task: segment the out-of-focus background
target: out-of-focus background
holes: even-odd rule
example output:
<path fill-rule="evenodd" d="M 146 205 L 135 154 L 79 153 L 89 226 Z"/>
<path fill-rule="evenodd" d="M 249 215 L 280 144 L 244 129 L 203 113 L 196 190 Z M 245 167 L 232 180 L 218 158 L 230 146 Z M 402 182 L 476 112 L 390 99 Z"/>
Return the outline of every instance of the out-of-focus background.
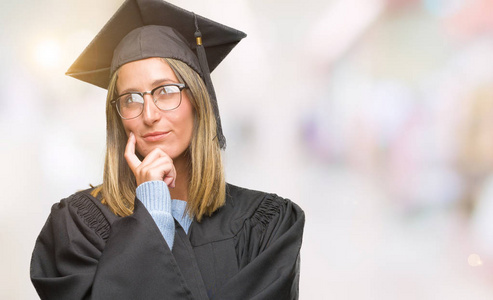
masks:
<path fill-rule="evenodd" d="M 493 0 L 235 0 L 192 1 L 172 0 L 175 4 L 249 33 L 213 74 L 228 146 L 224 156 L 228 181 L 241 186 L 274 192 L 294 200 L 305 210 L 307 218 L 302 251 L 301 299 L 493 299 Z M 29 280 L 29 262 L 35 240 L 48 215 L 52 204 L 76 191 L 101 182 L 105 140 L 104 90 L 65 76 L 64 72 L 121 4 L 122 0 L 0 1 L 0 153 L 2 169 L 0 219 L 0 299 L 37 299 Z"/>

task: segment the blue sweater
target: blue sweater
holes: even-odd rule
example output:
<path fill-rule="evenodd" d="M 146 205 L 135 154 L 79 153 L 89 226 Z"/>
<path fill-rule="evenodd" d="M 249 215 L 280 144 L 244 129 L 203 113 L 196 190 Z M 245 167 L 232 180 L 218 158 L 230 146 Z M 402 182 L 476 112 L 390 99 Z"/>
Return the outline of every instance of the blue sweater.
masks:
<path fill-rule="evenodd" d="M 175 227 L 174 219 L 176 219 L 187 234 L 192 221 L 189 215 L 185 213 L 186 202 L 181 200 L 172 200 L 167 185 L 162 181 L 149 181 L 143 183 L 136 188 L 136 196 L 144 205 L 154 220 L 171 250 L 173 246 Z"/>

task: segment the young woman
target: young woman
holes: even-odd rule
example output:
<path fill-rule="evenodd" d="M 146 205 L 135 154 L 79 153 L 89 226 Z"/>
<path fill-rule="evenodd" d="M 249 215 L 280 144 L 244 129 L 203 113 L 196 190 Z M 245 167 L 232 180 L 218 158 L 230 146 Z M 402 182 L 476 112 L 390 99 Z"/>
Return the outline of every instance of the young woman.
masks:
<path fill-rule="evenodd" d="M 198 16 L 159 0 L 127 0 L 68 72 L 85 81 L 108 88 L 107 105 L 107 149 L 103 182 L 100 186 L 74 194 L 54 205 L 50 215 L 36 243 L 31 264 L 31 279 L 41 299 L 294 299 L 298 298 L 299 256 L 305 215 L 297 205 L 276 195 L 241 188 L 225 183 L 220 151 L 224 144 L 217 107 L 209 73 L 245 35 L 240 32 Z"/>

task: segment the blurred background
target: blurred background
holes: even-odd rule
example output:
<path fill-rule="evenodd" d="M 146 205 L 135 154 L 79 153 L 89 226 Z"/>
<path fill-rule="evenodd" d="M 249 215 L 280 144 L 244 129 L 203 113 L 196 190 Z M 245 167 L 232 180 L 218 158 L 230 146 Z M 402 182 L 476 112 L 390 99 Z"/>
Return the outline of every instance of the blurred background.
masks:
<path fill-rule="evenodd" d="M 249 34 L 213 73 L 228 147 L 224 156 L 228 181 L 237 185 L 276 193 L 293 200 L 304 209 L 307 217 L 302 250 L 301 299 L 493 299 L 493 73 L 493 0 L 235 0 L 171 0 L 175 4 L 244 31 Z M 35 241 L 54 203 L 76 191 L 101 182 L 105 143 L 105 90 L 65 76 L 65 71 L 121 4 L 123 0 L 0 1 L 0 124 L 3 203 L 0 208 L 0 299 L 37 299 L 29 278 L 29 262 Z"/>

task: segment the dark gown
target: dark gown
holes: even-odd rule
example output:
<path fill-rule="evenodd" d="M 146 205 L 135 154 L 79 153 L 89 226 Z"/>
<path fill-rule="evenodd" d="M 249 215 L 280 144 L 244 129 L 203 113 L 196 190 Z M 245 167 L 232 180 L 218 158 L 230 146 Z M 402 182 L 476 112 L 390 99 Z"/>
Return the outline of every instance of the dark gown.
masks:
<path fill-rule="evenodd" d="M 194 221 L 187 235 L 177 221 L 173 249 L 171 251 L 151 216 L 141 202 L 136 198 L 134 213 L 127 217 L 118 217 L 98 200 L 90 195 L 90 190 L 79 192 L 54 205 L 50 215 L 36 242 L 31 263 L 31 279 L 41 299 L 298 299 L 300 249 L 304 224 L 304 213 L 297 205 L 276 195 L 246 189 L 227 184 L 226 204 L 209 217 L 205 217 L 200 223 Z"/>

